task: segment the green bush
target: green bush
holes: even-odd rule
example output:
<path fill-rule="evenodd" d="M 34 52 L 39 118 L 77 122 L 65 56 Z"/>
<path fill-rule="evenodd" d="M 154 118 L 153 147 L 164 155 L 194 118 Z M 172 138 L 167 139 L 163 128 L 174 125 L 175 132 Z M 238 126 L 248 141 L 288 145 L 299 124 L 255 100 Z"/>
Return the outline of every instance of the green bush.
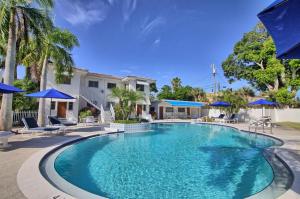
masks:
<path fill-rule="evenodd" d="M 129 124 L 133 124 L 140 123 L 140 121 L 135 119 L 132 119 L 128 120 L 115 120 L 114 123 Z"/>
<path fill-rule="evenodd" d="M 81 110 L 79 115 L 81 119 L 82 118 L 85 118 L 89 116 L 92 116 L 92 111 L 87 109 L 82 109 L 84 110 Z"/>

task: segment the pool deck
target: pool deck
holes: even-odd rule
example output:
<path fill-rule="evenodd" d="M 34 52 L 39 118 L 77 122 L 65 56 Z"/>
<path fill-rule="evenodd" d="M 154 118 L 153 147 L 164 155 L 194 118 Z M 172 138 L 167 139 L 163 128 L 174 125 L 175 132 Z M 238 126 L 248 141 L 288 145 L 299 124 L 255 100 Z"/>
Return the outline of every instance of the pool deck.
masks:
<path fill-rule="evenodd" d="M 36 157 L 43 154 L 44 152 L 62 143 L 94 135 L 108 133 L 103 131 L 101 127 L 80 127 L 65 135 L 14 135 L 9 140 L 10 148 L 4 150 L 0 150 L 0 194 L 2 199 L 17 199 L 26 198 L 18 186 L 21 183 L 22 189 L 35 190 L 36 198 L 51 198 L 56 195 L 43 196 L 43 191 L 42 187 L 47 185 L 38 183 L 33 179 L 28 179 L 20 183 L 20 176 L 17 179 L 18 173 L 21 167 L 27 169 L 30 174 L 29 167 L 25 165 L 28 159 Z M 300 131 L 292 129 L 279 127 L 273 129 L 273 135 L 267 129 L 265 134 L 276 137 L 284 141 L 284 145 L 275 150 L 276 154 L 288 164 L 292 170 L 295 178 L 292 187 L 285 194 L 280 197 L 282 199 L 286 198 L 293 199 L 300 198 Z M 248 124 L 225 124 L 242 130 L 248 130 Z M 191 122 L 187 120 L 169 120 L 169 122 Z M 262 130 L 258 130 L 258 133 L 262 133 Z M 156 122 L 167 122 L 166 120 Z M 26 194 L 27 198 L 29 196 L 27 192 Z M 59 198 L 63 198 L 61 194 Z"/>

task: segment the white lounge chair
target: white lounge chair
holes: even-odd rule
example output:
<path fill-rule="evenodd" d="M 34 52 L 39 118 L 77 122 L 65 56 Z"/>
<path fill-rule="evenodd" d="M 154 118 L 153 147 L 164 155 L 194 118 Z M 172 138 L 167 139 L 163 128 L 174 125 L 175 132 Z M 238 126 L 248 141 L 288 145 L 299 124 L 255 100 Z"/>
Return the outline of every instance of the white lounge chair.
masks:
<path fill-rule="evenodd" d="M 8 131 L 0 131 L 0 143 L 2 143 L 2 145 L 0 145 L 0 148 L 6 148 L 11 146 L 8 144 L 8 137 L 9 139 L 12 135 L 13 137 L 13 133 L 12 133 Z"/>
<path fill-rule="evenodd" d="M 39 127 L 36 120 L 32 117 L 26 117 L 21 119 L 24 124 L 24 129 L 21 130 L 21 132 L 22 134 L 27 133 L 38 133 L 53 132 L 57 132 L 57 134 L 60 130 L 60 128 L 58 127 Z"/>

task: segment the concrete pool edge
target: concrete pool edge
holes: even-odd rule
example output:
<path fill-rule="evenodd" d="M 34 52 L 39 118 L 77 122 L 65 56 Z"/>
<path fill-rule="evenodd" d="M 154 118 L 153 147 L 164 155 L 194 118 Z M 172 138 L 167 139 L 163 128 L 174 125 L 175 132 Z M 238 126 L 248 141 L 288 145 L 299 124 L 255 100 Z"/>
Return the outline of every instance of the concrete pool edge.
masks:
<path fill-rule="evenodd" d="M 42 160 L 52 152 L 62 147 L 81 140 L 101 135 L 97 132 L 93 132 L 83 136 L 81 136 L 67 140 L 50 147 L 45 148 L 38 152 L 34 154 L 28 159 L 24 162 L 19 171 L 17 177 L 17 182 L 20 189 L 24 195 L 28 198 L 36 199 L 51 198 L 60 198 L 73 199 L 76 198 L 60 190 L 50 183 L 41 173 L 40 168 L 40 164 Z M 284 154 L 277 154 L 276 150 L 276 155 L 287 165 L 294 177 L 293 182 L 291 188 L 287 190 L 284 194 L 279 197 L 280 199 L 287 198 L 300 198 L 300 194 L 292 190 L 299 190 L 300 185 L 299 181 L 300 179 L 300 175 L 299 171 L 296 171 L 296 166 L 292 167 L 290 166 L 291 162 L 287 159 Z M 268 136 L 274 139 L 279 140 L 284 144 L 277 148 L 278 149 L 285 145 L 283 140 L 275 136 L 272 136 L 259 133 L 255 133 L 264 136 Z M 234 128 L 240 131 L 244 131 L 244 130 L 228 125 L 221 124 L 222 127 L 223 126 Z M 202 123 L 205 124 L 216 125 L 220 125 L 220 124 L 210 123 Z M 169 123 L 167 122 L 155 122 L 158 123 Z M 173 123 L 179 123 L 177 122 L 170 122 Z M 254 133 L 250 131 L 245 131 L 248 132 Z"/>

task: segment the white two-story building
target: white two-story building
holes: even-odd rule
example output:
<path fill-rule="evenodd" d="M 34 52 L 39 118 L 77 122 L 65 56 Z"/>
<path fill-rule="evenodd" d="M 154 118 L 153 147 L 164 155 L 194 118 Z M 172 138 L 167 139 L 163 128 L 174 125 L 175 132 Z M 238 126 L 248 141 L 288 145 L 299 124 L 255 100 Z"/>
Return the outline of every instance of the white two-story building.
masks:
<path fill-rule="evenodd" d="M 57 84 L 55 80 L 55 72 L 54 67 L 50 64 L 47 76 L 47 89 L 54 88 L 70 95 L 76 99 L 72 100 L 52 99 L 52 104 L 48 99 L 46 105 L 46 113 L 50 113 L 50 106 L 51 108 L 51 115 L 61 118 L 65 118 L 77 121 L 80 110 L 86 107 L 93 107 L 101 112 L 104 111 L 109 114 L 111 111 L 111 104 L 112 106 L 118 101 L 111 96 L 111 90 L 116 87 L 124 87 L 128 89 L 141 92 L 145 98 L 137 103 L 136 111 L 138 115 L 140 114 L 149 113 L 150 104 L 150 85 L 156 81 L 148 78 L 134 76 L 118 77 L 110 75 L 96 73 L 92 73 L 85 69 L 73 68 L 73 73 L 72 78 L 68 78 L 67 75 L 62 84 Z"/>

